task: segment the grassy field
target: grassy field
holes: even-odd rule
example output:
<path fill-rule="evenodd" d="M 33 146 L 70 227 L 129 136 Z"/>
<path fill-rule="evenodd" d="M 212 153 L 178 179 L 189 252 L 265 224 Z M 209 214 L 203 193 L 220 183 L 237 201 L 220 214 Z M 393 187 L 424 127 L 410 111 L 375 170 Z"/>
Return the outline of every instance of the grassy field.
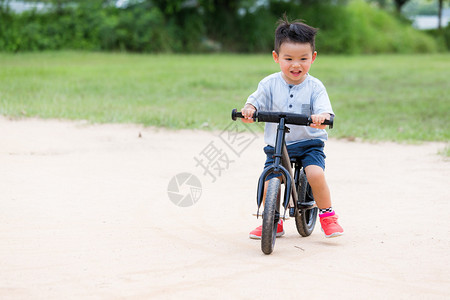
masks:
<path fill-rule="evenodd" d="M 71 52 L 47 52 L 49 53 L 0 54 L 0 114 L 13 117 L 31 117 L 73 119 L 84 119 L 93 122 L 127 122 L 174 128 L 223 129 L 230 121 L 231 108 L 241 108 L 249 94 L 255 90 L 259 81 L 268 74 L 279 71 L 278 66 L 272 61 L 270 53 L 262 55 L 145 55 Z M 449 141 L 450 83 L 450 54 L 423 55 L 331 56 L 319 55 L 311 70 L 311 74 L 321 79 L 327 88 L 336 114 L 336 125 L 329 135 L 340 138 L 361 138 L 367 140 L 422 141 Z"/>

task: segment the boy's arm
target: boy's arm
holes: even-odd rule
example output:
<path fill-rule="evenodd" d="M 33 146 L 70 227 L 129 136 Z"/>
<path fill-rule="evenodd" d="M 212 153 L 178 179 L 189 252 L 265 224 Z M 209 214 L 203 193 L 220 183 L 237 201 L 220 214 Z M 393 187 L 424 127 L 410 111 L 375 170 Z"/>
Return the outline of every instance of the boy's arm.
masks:
<path fill-rule="evenodd" d="M 329 98 L 325 88 L 321 82 L 316 88 L 316 92 L 314 96 L 314 103 L 312 104 L 313 108 L 313 112 L 311 115 L 312 123 L 310 127 L 318 129 L 325 129 L 328 125 L 320 125 L 326 120 L 330 120 L 332 115 L 334 116 L 334 112 L 333 112 Z"/>
<path fill-rule="evenodd" d="M 244 107 L 240 110 L 245 118 L 240 119 L 245 123 L 250 123 L 254 122 L 252 117 L 254 113 L 258 110 L 264 110 L 265 103 L 269 102 L 269 94 L 267 85 L 266 81 L 262 80 L 258 85 L 257 90 L 249 96 Z"/>
<path fill-rule="evenodd" d="M 319 125 L 321 124 L 326 120 L 330 120 L 331 116 L 329 113 L 320 113 L 322 114 L 311 115 L 312 122 L 310 125 L 310 127 L 318 129 L 324 129 L 328 126 L 326 125 Z"/>

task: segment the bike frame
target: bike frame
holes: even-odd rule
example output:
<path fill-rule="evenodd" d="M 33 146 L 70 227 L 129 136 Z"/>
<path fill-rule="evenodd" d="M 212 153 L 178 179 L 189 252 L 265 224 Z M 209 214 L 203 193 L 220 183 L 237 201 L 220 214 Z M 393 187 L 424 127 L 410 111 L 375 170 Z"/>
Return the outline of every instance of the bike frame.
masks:
<path fill-rule="evenodd" d="M 311 117 L 304 114 L 297 114 L 282 112 L 255 112 L 253 116 L 253 121 L 278 123 L 273 164 L 265 168 L 259 178 L 257 192 L 257 203 L 258 207 L 257 216 L 259 217 L 259 210 L 263 201 L 264 193 L 264 188 L 267 176 L 274 173 L 278 176 L 282 176 L 285 184 L 285 191 L 283 205 L 285 210 L 283 218 L 285 219 L 285 215 L 288 207 L 292 208 L 299 207 L 305 209 L 309 209 L 314 205 L 314 201 L 299 203 L 298 200 L 297 188 L 300 182 L 300 173 L 302 166 L 296 158 L 292 161 L 295 165 L 295 178 L 292 174 L 291 160 L 290 160 L 285 142 L 285 134 L 290 131 L 286 124 L 294 124 L 304 126 L 309 126 L 312 122 Z M 243 114 L 233 108 L 231 116 L 234 121 L 238 118 L 243 118 Z M 330 120 L 325 120 L 321 125 L 328 125 L 330 129 L 333 128 L 334 116 L 331 116 Z M 295 180 L 294 184 L 295 188 L 292 187 L 293 178 Z"/>
<path fill-rule="evenodd" d="M 283 205 L 285 211 L 283 218 L 285 219 L 286 212 L 288 207 L 294 207 L 294 203 L 298 202 L 298 194 L 294 183 L 294 188 L 292 187 L 293 179 L 298 181 L 300 168 L 296 166 L 295 171 L 295 178 L 292 174 L 291 162 L 287 150 L 285 142 L 285 134 L 289 132 L 289 128 L 285 124 L 285 118 L 281 117 L 278 124 L 277 131 L 274 156 L 274 163 L 271 165 L 265 168 L 259 178 L 257 192 L 257 203 L 258 207 L 257 216 L 259 216 L 259 210 L 263 201 L 264 193 L 264 187 L 266 179 L 270 174 L 282 175 L 285 185 L 285 189 Z"/>

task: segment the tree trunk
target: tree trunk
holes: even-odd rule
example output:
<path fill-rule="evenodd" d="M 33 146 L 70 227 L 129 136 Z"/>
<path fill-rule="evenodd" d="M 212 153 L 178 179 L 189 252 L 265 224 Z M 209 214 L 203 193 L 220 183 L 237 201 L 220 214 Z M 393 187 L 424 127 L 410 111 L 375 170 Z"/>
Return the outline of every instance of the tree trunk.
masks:
<path fill-rule="evenodd" d="M 401 10 L 404 4 L 406 4 L 406 2 L 410 1 L 408 0 L 395 0 L 394 3 L 395 1 L 396 10 L 397 8 L 397 13 L 400 14 L 401 12 Z"/>

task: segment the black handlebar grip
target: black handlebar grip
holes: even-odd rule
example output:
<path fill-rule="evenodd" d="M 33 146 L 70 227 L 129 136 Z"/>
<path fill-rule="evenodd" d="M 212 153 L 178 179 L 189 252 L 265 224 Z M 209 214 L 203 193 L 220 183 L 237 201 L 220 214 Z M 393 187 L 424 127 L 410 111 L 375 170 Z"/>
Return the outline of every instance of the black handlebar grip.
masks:
<path fill-rule="evenodd" d="M 232 112 L 231 117 L 233 121 L 236 121 L 237 118 L 244 118 L 244 117 L 241 112 L 238 112 L 237 109 L 233 109 Z M 253 115 L 253 119 L 255 122 L 258 114 L 256 111 Z"/>
<path fill-rule="evenodd" d="M 330 130 L 331 129 L 333 128 L 334 120 L 334 116 L 331 116 L 330 120 L 326 120 L 320 125 L 328 125 Z M 308 122 L 307 126 L 308 126 L 313 123 L 312 122 L 311 117 L 310 119 L 309 117 Z"/>
<path fill-rule="evenodd" d="M 233 121 L 236 121 L 237 118 L 242 118 L 243 116 L 241 112 L 237 112 L 237 109 L 233 109 L 232 112 L 231 117 Z"/>
<path fill-rule="evenodd" d="M 330 120 L 326 120 L 321 124 L 324 125 L 328 125 L 330 130 L 331 128 L 332 130 L 334 123 L 334 117 L 335 116 L 331 115 Z"/>

